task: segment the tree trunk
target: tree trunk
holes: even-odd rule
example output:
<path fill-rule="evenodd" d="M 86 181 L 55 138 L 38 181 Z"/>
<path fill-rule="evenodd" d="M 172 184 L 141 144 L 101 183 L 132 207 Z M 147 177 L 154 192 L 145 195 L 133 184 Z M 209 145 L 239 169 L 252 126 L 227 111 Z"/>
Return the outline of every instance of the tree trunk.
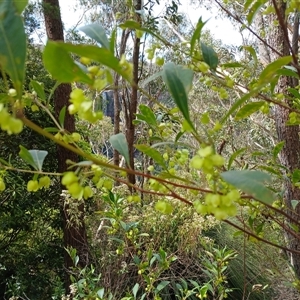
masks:
<path fill-rule="evenodd" d="M 58 203 L 61 205 L 63 221 L 64 243 L 64 248 L 75 248 L 80 259 L 78 264 L 84 267 L 87 263 L 87 242 L 85 225 L 83 220 L 84 214 L 84 204 L 81 204 L 78 209 L 79 213 L 77 224 L 74 224 L 71 220 L 68 210 L 68 206 L 65 200 L 63 193 Z M 47 35 L 48 39 L 56 41 L 58 40 L 62 41 L 64 40 L 62 20 L 61 21 L 60 9 L 58 0 L 43 0 L 43 10 Z M 68 105 L 71 88 L 71 84 L 60 84 L 55 91 L 53 96 L 54 100 L 55 116 L 58 117 L 62 108 Z M 65 161 L 70 160 L 76 162 L 78 159 L 77 155 L 70 151 L 60 146 L 57 146 L 58 172 L 66 172 L 68 167 Z M 64 123 L 64 127 L 67 132 L 75 132 L 75 118 L 66 111 Z M 64 261 L 66 271 L 73 267 L 73 262 L 66 251 Z M 71 283 L 69 274 L 67 272 L 65 282 L 65 287 L 68 292 Z"/>
<path fill-rule="evenodd" d="M 300 189 L 293 185 L 290 179 L 292 174 L 296 169 L 300 169 L 300 151 L 299 126 L 287 126 L 286 124 L 289 118 L 289 110 L 280 106 L 275 106 L 275 115 L 276 129 L 279 141 L 284 141 L 285 143 L 283 149 L 280 153 L 280 163 L 287 169 L 286 178 L 284 185 L 284 199 L 287 211 L 290 216 L 298 221 L 297 224 L 293 224 L 290 219 L 285 221 L 292 232 L 294 226 L 299 226 L 300 218 L 300 204 L 294 210 L 291 204 L 291 200 L 300 200 Z M 269 24 L 272 24 L 268 36 L 268 43 L 283 56 L 291 55 L 289 45 L 293 45 L 288 40 L 287 28 L 285 18 L 286 3 L 282 0 L 275 1 L 279 13 L 270 15 Z M 291 77 L 280 77 L 275 91 L 278 93 L 288 94 L 288 88 L 299 84 L 290 78 Z M 286 232 L 289 249 L 300 251 L 300 240 L 296 238 L 288 232 Z M 292 253 L 290 255 L 292 264 L 297 277 L 300 278 L 300 255 Z M 270 56 L 272 61 L 278 59 L 279 55 L 270 50 Z M 291 107 L 293 105 L 287 98 L 284 103 Z M 282 20 L 278 23 L 282 25 L 274 26 L 274 21 Z M 296 17 L 295 21 L 298 22 Z"/>
<path fill-rule="evenodd" d="M 135 130 L 135 126 L 132 121 L 135 119 L 135 115 L 137 111 L 138 99 L 138 93 L 139 71 L 139 66 L 140 44 L 140 38 L 135 34 L 133 49 L 133 81 L 131 89 L 131 97 L 129 105 L 128 120 L 128 124 L 127 128 L 126 135 L 129 151 L 129 167 L 134 170 L 134 148 Z M 141 11 L 142 7 L 142 0 L 137 0 L 135 8 L 136 11 Z M 128 179 L 129 183 L 134 184 L 136 182 L 134 174 L 128 174 Z M 141 18 L 139 14 L 140 13 L 136 13 L 137 22 L 141 23 Z"/>

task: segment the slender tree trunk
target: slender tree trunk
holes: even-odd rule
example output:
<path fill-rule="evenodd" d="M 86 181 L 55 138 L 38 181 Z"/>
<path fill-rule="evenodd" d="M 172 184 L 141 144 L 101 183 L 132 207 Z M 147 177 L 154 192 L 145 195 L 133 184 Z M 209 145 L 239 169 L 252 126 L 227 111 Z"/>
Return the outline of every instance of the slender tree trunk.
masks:
<path fill-rule="evenodd" d="M 139 71 L 139 66 L 140 44 L 140 38 L 135 35 L 133 49 L 133 82 L 131 90 L 131 97 L 129 105 L 128 120 L 128 128 L 127 126 L 126 136 L 128 144 L 129 152 L 129 167 L 134 170 L 134 150 L 135 130 L 135 126 L 132 121 L 135 119 L 135 115 L 137 111 L 138 99 L 138 93 Z M 141 11 L 142 7 L 142 0 L 137 0 L 135 7 L 136 11 Z M 128 174 L 128 180 L 131 184 L 135 184 L 136 180 L 134 174 Z M 137 22 L 141 22 L 140 14 L 136 13 Z"/>
<path fill-rule="evenodd" d="M 79 264 L 84 267 L 87 263 L 87 244 L 86 231 L 83 219 L 84 215 L 84 204 L 81 204 L 79 208 L 79 221 L 76 225 L 71 220 L 68 210 L 68 206 L 65 202 L 65 198 L 63 194 L 59 200 L 62 208 L 63 223 L 64 241 L 64 247 L 69 248 L 75 248 L 80 258 Z M 56 41 L 58 40 L 62 41 L 64 40 L 62 20 L 61 21 L 60 9 L 58 0 L 43 0 L 43 7 L 46 31 L 48 39 Z M 68 105 L 71 88 L 71 84 L 60 84 L 54 92 L 54 105 L 56 118 L 58 116 L 62 108 Z M 66 163 L 67 160 L 78 161 L 77 155 L 70 151 L 60 146 L 57 146 L 58 172 L 65 172 L 68 167 Z M 65 117 L 64 127 L 67 132 L 75 132 L 75 120 L 74 116 L 70 115 L 67 109 Z M 65 257 L 64 264 L 67 271 L 73 266 L 73 262 L 67 252 L 65 252 Z M 69 274 L 67 272 L 65 282 L 65 287 L 68 292 L 71 282 L 70 281 Z"/>
<path fill-rule="evenodd" d="M 292 231 L 294 226 L 299 227 L 300 217 L 300 204 L 294 210 L 291 204 L 291 200 L 300 200 L 300 189 L 294 186 L 290 180 L 291 176 L 290 176 L 296 169 L 300 169 L 300 151 L 299 126 L 287 126 L 286 124 L 289 118 L 289 110 L 280 106 L 275 106 L 275 115 L 276 129 L 279 141 L 284 141 L 285 144 L 280 154 L 280 162 L 287 170 L 286 179 L 284 185 L 285 192 L 284 195 L 284 199 L 288 214 L 293 218 L 297 220 L 297 224 L 293 224 L 290 220 L 286 220 L 288 226 Z M 269 24 L 272 24 L 268 36 L 268 42 L 270 45 L 284 56 L 291 55 L 289 46 L 293 44 L 288 41 L 287 25 L 285 19 L 286 3 L 282 0 L 276 0 L 276 5 L 279 13 L 270 15 Z M 288 94 L 288 88 L 299 84 L 290 78 L 282 76 L 279 79 L 276 89 L 276 93 L 281 93 Z M 290 250 L 300 250 L 300 240 L 296 238 L 288 232 L 286 234 Z M 292 253 L 290 255 L 292 264 L 296 275 L 300 279 L 300 255 Z M 272 61 L 278 59 L 278 55 L 270 50 L 270 56 Z M 291 107 L 292 103 L 286 98 L 285 103 Z M 278 20 L 280 20 L 279 25 L 274 26 L 274 20 L 278 25 Z M 298 51 L 298 46 L 294 46 L 294 50 Z M 294 22 L 298 22 L 297 17 Z"/>

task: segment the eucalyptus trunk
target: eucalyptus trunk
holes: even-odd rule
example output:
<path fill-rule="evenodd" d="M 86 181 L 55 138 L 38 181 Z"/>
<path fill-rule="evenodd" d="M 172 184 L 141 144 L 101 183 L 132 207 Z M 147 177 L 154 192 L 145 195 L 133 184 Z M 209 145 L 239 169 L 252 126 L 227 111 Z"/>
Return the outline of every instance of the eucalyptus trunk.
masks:
<path fill-rule="evenodd" d="M 299 125 L 291 126 L 286 124 L 289 119 L 290 109 L 277 105 L 275 108 L 275 119 L 277 135 L 279 141 L 284 141 L 284 145 L 279 158 L 281 163 L 286 169 L 284 188 L 284 199 L 287 212 L 291 219 L 286 220 L 286 236 L 289 249 L 296 251 L 300 251 L 300 238 L 294 228 L 299 228 L 300 216 L 300 204 L 293 209 L 291 200 L 300 200 L 300 189 L 292 184 L 291 175 L 295 170 L 300 169 L 300 150 L 299 129 Z M 268 37 L 267 41 L 272 48 L 277 50 L 279 53 L 270 50 L 270 57 L 273 62 L 281 56 L 287 56 L 298 53 L 298 30 L 294 36 L 293 41 L 290 41 L 286 19 L 286 1 L 280 0 L 274 1 L 270 3 L 276 7 L 276 14 L 271 14 L 269 18 L 270 29 L 268 32 Z M 278 81 L 275 92 L 288 95 L 288 89 L 297 86 L 299 82 L 290 77 L 281 76 Z M 294 268 L 296 276 L 300 279 L 300 255 L 294 252 L 290 252 L 291 263 Z M 294 20 L 295 24 L 294 28 L 299 28 L 299 20 L 297 15 Z M 284 101 L 289 108 L 293 105 L 290 100 L 286 98 Z"/>

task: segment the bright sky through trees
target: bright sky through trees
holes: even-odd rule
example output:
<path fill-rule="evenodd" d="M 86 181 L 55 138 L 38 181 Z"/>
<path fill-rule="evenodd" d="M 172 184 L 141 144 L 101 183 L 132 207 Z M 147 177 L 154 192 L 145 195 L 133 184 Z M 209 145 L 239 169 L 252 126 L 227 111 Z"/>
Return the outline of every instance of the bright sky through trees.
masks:
<path fill-rule="evenodd" d="M 180 8 L 180 12 L 186 13 L 194 25 L 201 16 L 205 20 L 209 20 L 207 24 L 206 23 L 206 28 L 210 30 L 214 38 L 222 40 L 224 44 L 240 46 L 242 44 L 242 40 L 241 35 L 238 31 L 238 29 L 234 27 L 230 21 L 219 17 L 219 13 L 216 8 L 212 8 L 211 12 L 203 8 L 195 8 L 195 6 L 189 4 L 189 1 L 183 0 Z M 81 19 L 80 25 L 84 21 L 82 17 L 84 13 L 82 9 L 74 11 L 74 7 L 78 4 L 78 0 L 60 0 L 60 4 L 62 13 L 62 19 L 66 27 L 71 27 L 78 23 Z M 157 14 L 160 14 L 163 10 L 165 5 L 165 1 L 161 1 L 161 6 L 156 8 Z"/>

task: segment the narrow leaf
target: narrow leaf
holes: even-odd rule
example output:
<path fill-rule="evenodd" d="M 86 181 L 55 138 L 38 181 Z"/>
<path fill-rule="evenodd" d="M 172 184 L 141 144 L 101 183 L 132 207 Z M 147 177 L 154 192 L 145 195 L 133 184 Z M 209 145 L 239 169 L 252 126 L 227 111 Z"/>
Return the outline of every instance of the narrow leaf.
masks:
<path fill-rule="evenodd" d="M 31 154 L 26 148 L 21 145 L 20 146 L 19 145 L 20 149 L 19 155 L 24 161 L 30 165 L 36 170 L 38 170 L 38 167 L 35 162 Z"/>
<path fill-rule="evenodd" d="M 207 44 L 201 43 L 201 49 L 204 61 L 209 65 L 211 69 L 215 70 L 217 68 L 219 60 L 217 55 L 213 48 L 210 46 L 205 45 Z"/>
<path fill-rule="evenodd" d="M 13 83 L 13 85 L 16 90 L 19 97 L 21 97 L 25 75 L 26 44 L 26 38 L 25 31 L 22 19 L 18 12 L 24 7 L 24 3 L 19 4 L 15 8 L 16 2 L 9 0 L 2 0 L 0 3 L 0 63 L 2 70 L 8 74 Z"/>
<path fill-rule="evenodd" d="M 262 202 L 267 204 L 271 204 L 275 199 L 274 195 L 264 184 L 264 182 L 270 182 L 271 178 L 269 174 L 259 171 L 241 170 L 239 171 L 228 171 L 221 174 L 223 180 L 237 188 L 250 195 Z"/>
<path fill-rule="evenodd" d="M 129 153 L 127 141 L 125 136 L 123 133 L 119 133 L 119 134 L 114 135 L 109 138 L 109 141 L 114 149 L 118 151 L 125 159 L 126 162 L 128 166 L 130 166 Z"/>
<path fill-rule="evenodd" d="M 238 156 L 244 152 L 246 152 L 244 151 L 248 148 L 243 148 L 241 149 L 240 149 L 236 151 L 230 156 L 227 169 L 229 170 L 230 169 L 233 162 Z"/>
<path fill-rule="evenodd" d="M 197 23 L 196 28 L 192 36 L 190 44 L 191 44 L 190 51 L 190 55 L 192 55 L 194 51 L 196 43 L 200 38 L 202 29 L 206 23 L 208 21 L 204 22 L 203 22 L 201 17 L 200 17 Z"/>
<path fill-rule="evenodd" d="M 44 160 L 48 153 L 48 151 L 40 150 L 30 150 L 27 152 L 29 152 L 33 159 L 36 166 L 39 171 L 42 171 L 42 168 Z"/>
<path fill-rule="evenodd" d="M 139 290 L 139 283 L 136 283 L 133 288 L 132 291 L 134 298 L 135 299 L 136 299 L 138 290 Z"/>
<path fill-rule="evenodd" d="M 273 158 L 276 159 L 278 155 L 283 148 L 285 143 L 286 142 L 282 141 L 277 144 L 275 146 L 273 150 Z"/>
<path fill-rule="evenodd" d="M 265 103 L 265 101 L 259 101 L 257 102 L 252 102 L 245 105 L 238 111 L 235 117 L 235 120 L 240 120 L 249 116 L 259 110 Z"/>
<path fill-rule="evenodd" d="M 251 46 L 243 46 L 242 48 L 249 52 L 252 57 L 253 57 L 254 61 L 254 65 L 256 66 L 258 61 L 257 56 L 255 49 Z"/>
<path fill-rule="evenodd" d="M 66 112 L 66 106 L 64 106 L 61 110 L 59 114 L 59 122 L 62 128 L 64 128 L 64 123 Z"/>
<path fill-rule="evenodd" d="M 109 41 L 106 35 L 105 29 L 99 24 L 94 23 L 80 28 L 78 29 L 83 32 L 88 36 L 96 41 L 101 44 L 104 48 L 109 49 L 110 49 L 110 46 Z"/>
<path fill-rule="evenodd" d="M 155 149 L 154 149 L 147 145 L 141 144 L 137 145 L 135 145 L 135 148 L 150 157 L 157 163 L 165 169 L 167 168 L 165 162 L 162 155 L 161 156 L 160 152 Z"/>
<path fill-rule="evenodd" d="M 71 57 L 67 50 L 62 47 L 62 43 L 58 42 L 48 41 L 45 47 L 43 54 L 43 61 L 46 68 L 53 77 L 55 79 L 63 83 L 70 83 L 76 81 L 80 81 L 84 83 L 91 84 L 93 83 L 93 80 L 84 73 L 81 69 L 74 61 Z"/>

